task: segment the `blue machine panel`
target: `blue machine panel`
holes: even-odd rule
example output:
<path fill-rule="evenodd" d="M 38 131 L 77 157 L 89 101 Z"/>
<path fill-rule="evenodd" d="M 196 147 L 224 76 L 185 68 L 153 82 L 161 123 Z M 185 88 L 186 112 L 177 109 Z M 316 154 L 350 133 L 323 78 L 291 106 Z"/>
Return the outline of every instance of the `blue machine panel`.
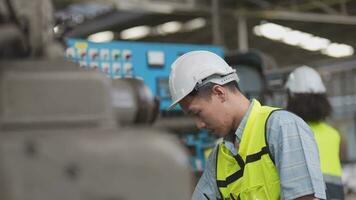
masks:
<path fill-rule="evenodd" d="M 133 77 L 142 79 L 155 95 L 160 97 L 161 101 L 160 109 L 165 110 L 170 104 L 170 99 L 168 85 L 168 78 L 170 71 L 170 66 L 177 57 L 187 52 L 195 50 L 207 50 L 215 53 L 223 57 L 223 50 L 220 46 L 206 45 L 176 44 L 168 43 L 154 43 L 138 42 L 116 41 L 105 43 L 93 43 L 86 40 L 74 39 L 68 39 L 67 41 L 66 58 L 75 62 L 78 62 L 81 67 L 88 68 L 94 68 L 106 74 L 112 78 Z"/>

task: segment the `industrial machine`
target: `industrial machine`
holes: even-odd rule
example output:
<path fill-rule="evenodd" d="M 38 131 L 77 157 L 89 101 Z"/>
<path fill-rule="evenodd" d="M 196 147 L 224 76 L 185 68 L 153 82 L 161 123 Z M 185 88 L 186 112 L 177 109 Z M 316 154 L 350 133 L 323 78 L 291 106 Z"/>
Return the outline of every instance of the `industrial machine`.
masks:
<path fill-rule="evenodd" d="M 138 199 L 142 198 L 155 199 L 188 199 L 192 185 L 190 170 L 185 152 L 175 137 L 166 131 L 147 127 L 135 128 L 131 126 L 125 128 L 121 127 L 121 118 L 134 116 L 127 108 L 121 105 L 121 95 L 132 91 L 117 87 L 101 74 L 96 72 L 79 69 L 75 65 L 62 61 L 11 61 L 1 62 L 1 73 L 2 89 L 0 93 L 2 101 L 0 127 L 0 171 L 2 192 L 0 198 L 6 200 L 43 199 Z M 135 111 L 137 105 L 132 105 L 131 111 Z M 140 104 L 134 101 L 130 104 Z M 125 108 L 123 113 L 120 108 Z"/>
<path fill-rule="evenodd" d="M 229 65 L 236 69 L 240 79 L 239 86 L 244 95 L 250 99 L 255 98 L 264 103 L 265 101 L 265 97 L 268 92 L 267 84 L 266 82 L 265 73 L 266 69 L 271 68 L 275 68 L 276 65 L 273 59 L 267 55 L 261 52 L 256 50 L 245 52 L 232 52 L 225 56 L 225 59 Z"/>
<path fill-rule="evenodd" d="M 158 105 L 149 89 L 142 81 L 131 79 L 111 80 L 94 70 L 85 70 L 72 63 L 65 61 L 61 54 L 64 50 L 58 51 L 60 45 L 55 45 L 51 35 L 51 5 L 49 0 L 16 0 L 12 1 L 0 0 L 0 69 L 0 199 L 5 200 L 84 200 L 133 199 L 182 200 L 189 199 L 193 185 L 188 159 L 184 149 L 176 138 L 166 130 L 145 126 L 155 120 Z"/>

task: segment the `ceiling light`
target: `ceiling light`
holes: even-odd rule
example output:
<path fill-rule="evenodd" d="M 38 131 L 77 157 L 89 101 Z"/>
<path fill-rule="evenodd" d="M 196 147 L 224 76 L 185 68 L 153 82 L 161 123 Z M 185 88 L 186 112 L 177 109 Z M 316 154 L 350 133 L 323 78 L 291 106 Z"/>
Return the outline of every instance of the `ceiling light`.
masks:
<path fill-rule="evenodd" d="M 109 42 L 113 40 L 114 38 L 114 33 L 111 31 L 102 31 L 104 32 L 99 32 L 88 36 L 88 40 L 92 42 L 98 42 L 96 43 L 105 42 Z"/>
<path fill-rule="evenodd" d="M 139 39 L 148 36 L 150 34 L 151 28 L 148 26 L 137 26 L 135 27 L 134 27 L 124 30 L 120 33 L 120 37 L 123 39 Z"/>
<path fill-rule="evenodd" d="M 301 41 L 301 47 L 304 49 L 312 51 L 319 51 L 323 49 L 327 48 L 330 43 L 331 42 L 327 39 L 319 37 L 311 37 L 307 39 Z"/>
<path fill-rule="evenodd" d="M 182 23 L 177 21 L 170 21 L 172 22 L 167 22 L 161 25 L 157 26 L 157 29 L 159 33 L 174 33 L 180 31 L 182 28 Z"/>
<path fill-rule="evenodd" d="M 253 26 L 253 31 L 255 35 L 260 36 L 264 36 L 262 34 L 259 26 L 255 26 L 254 28 Z"/>
<path fill-rule="evenodd" d="M 315 36 L 311 34 L 296 30 L 276 24 L 267 22 L 260 25 L 254 27 L 253 31 L 255 35 L 268 38 L 272 40 L 280 41 L 284 43 L 302 48 L 306 50 L 313 51 L 321 51 L 323 54 L 334 57 L 341 57 L 353 55 L 354 51 L 353 47 L 345 44 L 331 43 L 331 41 L 325 38 Z"/>
<path fill-rule="evenodd" d="M 205 26 L 206 26 L 206 19 L 202 18 L 197 18 L 190 20 L 185 23 L 184 24 L 184 30 L 189 31 L 191 31 L 202 28 Z"/>
<path fill-rule="evenodd" d="M 342 57 L 349 56 L 353 55 L 354 51 L 353 47 L 348 45 L 335 43 L 331 43 L 327 48 L 322 51 L 322 53 L 332 57 Z"/>
<path fill-rule="evenodd" d="M 273 40 L 278 40 L 282 39 L 287 32 L 289 30 L 282 26 L 276 24 L 270 23 L 265 23 L 260 26 L 260 32 L 263 36 Z"/>
<path fill-rule="evenodd" d="M 294 30 L 289 32 L 288 32 L 282 40 L 284 43 L 295 46 L 299 44 L 300 40 L 300 36 L 301 32 L 299 31 Z"/>

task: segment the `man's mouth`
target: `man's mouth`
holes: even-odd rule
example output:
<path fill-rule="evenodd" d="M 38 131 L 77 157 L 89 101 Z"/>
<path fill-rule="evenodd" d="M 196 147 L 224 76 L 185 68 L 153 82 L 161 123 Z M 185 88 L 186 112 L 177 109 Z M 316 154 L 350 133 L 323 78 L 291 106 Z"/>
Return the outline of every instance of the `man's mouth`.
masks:
<path fill-rule="evenodd" d="M 209 128 L 208 130 L 207 128 L 208 133 L 214 133 L 214 129 Z"/>

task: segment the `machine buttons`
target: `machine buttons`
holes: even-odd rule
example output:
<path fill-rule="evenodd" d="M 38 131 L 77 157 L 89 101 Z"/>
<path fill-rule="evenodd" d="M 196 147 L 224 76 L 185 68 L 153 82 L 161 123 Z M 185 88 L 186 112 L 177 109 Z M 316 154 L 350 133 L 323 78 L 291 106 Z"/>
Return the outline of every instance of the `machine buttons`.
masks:
<path fill-rule="evenodd" d="M 81 68 L 86 68 L 87 67 L 87 63 L 85 61 L 81 61 L 80 60 L 79 65 Z"/>
<path fill-rule="evenodd" d="M 80 59 L 82 59 L 82 60 L 86 58 L 87 54 L 87 49 L 78 49 L 78 51 Z"/>
<path fill-rule="evenodd" d="M 75 57 L 75 49 L 73 48 L 70 48 L 66 49 L 66 57 L 70 59 L 76 58 Z"/>
<path fill-rule="evenodd" d="M 113 76 L 117 78 L 117 77 L 121 77 L 121 64 L 119 63 L 113 63 L 112 68 L 112 72 Z"/>
<path fill-rule="evenodd" d="M 99 66 L 97 62 L 91 62 L 90 64 L 90 68 L 97 70 L 99 69 Z"/>
<path fill-rule="evenodd" d="M 108 63 L 103 63 L 101 64 L 102 68 L 102 72 L 106 73 L 104 74 L 109 74 L 110 70 L 110 64 Z"/>
<path fill-rule="evenodd" d="M 124 69 L 124 75 L 127 77 L 131 77 L 133 74 L 133 68 L 131 63 L 125 63 L 123 67 Z"/>
<path fill-rule="evenodd" d="M 121 51 L 116 49 L 112 50 L 112 60 L 116 61 L 120 59 L 121 55 Z"/>
<path fill-rule="evenodd" d="M 89 52 L 90 57 L 92 60 L 96 60 L 97 59 L 99 55 L 98 54 L 98 50 L 96 49 L 90 49 Z"/>
<path fill-rule="evenodd" d="M 105 61 L 109 60 L 109 49 L 101 49 L 100 52 L 100 59 L 104 60 Z"/>
<path fill-rule="evenodd" d="M 130 61 L 132 57 L 132 53 L 131 50 L 129 50 L 125 49 L 124 51 L 123 49 L 123 56 L 125 60 L 126 61 Z"/>

